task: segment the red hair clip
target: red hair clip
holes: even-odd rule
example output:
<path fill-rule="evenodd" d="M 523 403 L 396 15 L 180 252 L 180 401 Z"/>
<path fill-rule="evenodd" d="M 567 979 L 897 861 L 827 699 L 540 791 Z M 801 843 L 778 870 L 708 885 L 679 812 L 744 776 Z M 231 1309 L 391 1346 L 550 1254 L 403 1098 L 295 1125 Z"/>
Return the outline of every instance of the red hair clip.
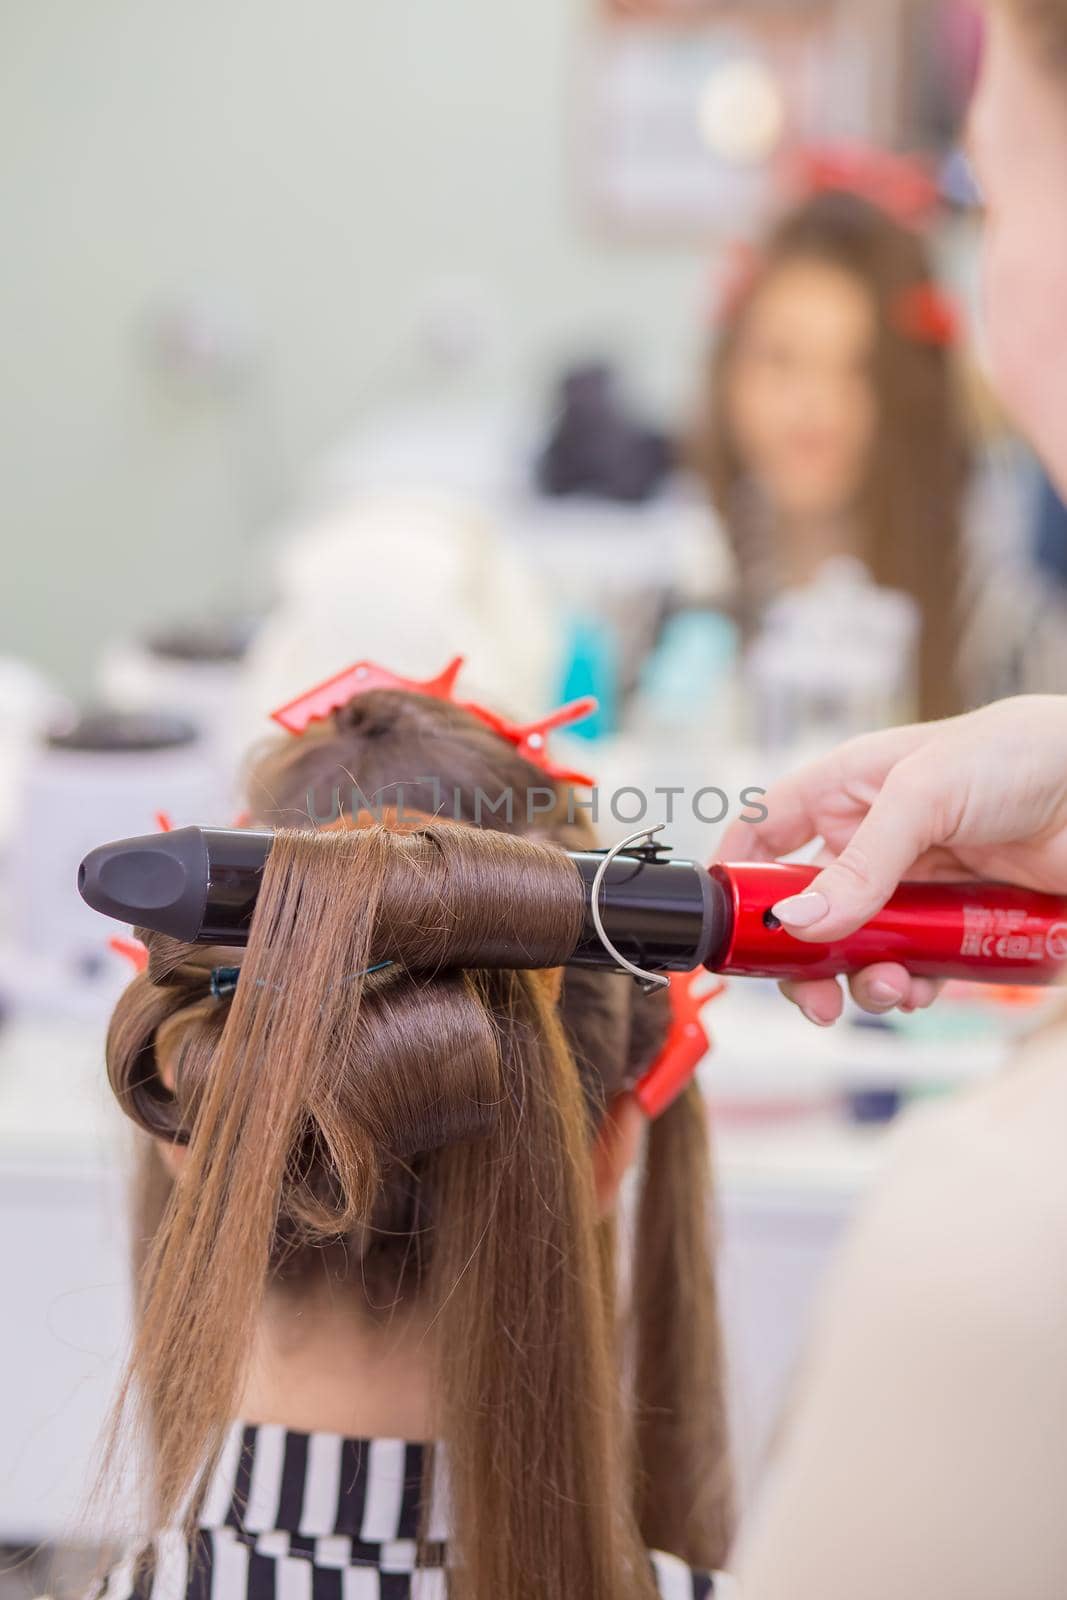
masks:
<path fill-rule="evenodd" d="M 550 760 L 547 750 L 547 734 L 555 729 L 573 724 L 594 713 L 598 707 L 597 699 L 588 697 L 568 704 L 529 724 L 519 725 L 474 703 L 465 703 L 465 707 L 502 738 L 511 743 L 522 757 L 557 782 L 584 787 L 595 787 L 595 780 L 590 776 L 558 766 Z"/>
<path fill-rule="evenodd" d="M 914 342 L 938 348 L 949 348 L 958 342 L 960 330 L 960 319 L 955 303 L 933 282 L 923 282 L 903 291 L 896 299 L 891 312 L 893 325 L 900 334 Z"/>
<path fill-rule="evenodd" d="M 271 718 L 291 734 L 303 734 L 311 722 L 325 719 L 357 696 L 375 689 L 400 689 L 450 702 L 454 702 L 453 687 L 465 658 L 457 655 L 436 678 L 420 681 L 405 678 L 368 661 L 361 661 L 317 685 L 271 713 Z"/>
<path fill-rule="evenodd" d="M 114 936 L 108 939 L 108 945 L 111 950 L 129 961 L 137 973 L 141 973 L 145 971 L 148 965 L 149 953 L 146 947 L 138 940 Z"/>
<path fill-rule="evenodd" d="M 436 677 L 423 681 L 405 678 L 368 661 L 362 661 L 318 685 L 271 713 L 271 718 L 292 735 L 303 734 L 311 722 L 327 718 L 356 697 L 376 689 L 398 689 L 442 700 L 469 712 L 500 737 L 511 743 L 522 757 L 557 782 L 592 788 L 595 782 L 590 776 L 554 765 L 547 754 L 547 735 L 551 730 L 572 724 L 593 713 L 599 704 L 592 696 L 555 710 L 532 724 L 519 725 L 477 703 L 456 701 L 454 687 L 465 658 L 458 656 Z"/>
<path fill-rule="evenodd" d="M 686 1089 L 701 1061 L 711 1048 L 710 1038 L 702 1019 L 703 1007 L 726 990 L 726 985 L 720 982 L 709 990 L 706 986 L 708 974 L 701 969 L 694 973 L 674 975 L 670 983 L 672 1023 L 662 1051 L 636 1086 L 635 1094 L 642 1111 L 650 1121 L 659 1118 Z"/>
<path fill-rule="evenodd" d="M 795 157 L 795 168 L 801 188 L 810 195 L 839 191 L 851 193 L 873 204 L 904 226 L 916 227 L 929 218 L 938 205 L 939 193 L 936 181 L 922 160 L 857 143 L 817 146 L 802 151 Z"/>

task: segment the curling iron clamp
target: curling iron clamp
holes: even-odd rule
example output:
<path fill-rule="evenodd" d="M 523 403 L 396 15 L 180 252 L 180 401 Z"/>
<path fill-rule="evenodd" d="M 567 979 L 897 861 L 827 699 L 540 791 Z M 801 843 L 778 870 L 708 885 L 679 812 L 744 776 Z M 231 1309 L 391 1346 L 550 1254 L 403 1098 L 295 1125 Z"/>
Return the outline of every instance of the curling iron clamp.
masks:
<path fill-rule="evenodd" d="M 797 979 L 848 975 L 877 962 L 893 961 L 919 976 L 1005 984 L 1048 985 L 1067 962 L 1067 899 L 997 883 L 904 883 L 880 912 L 854 934 L 826 944 L 793 938 L 774 916 L 773 906 L 807 887 L 820 869 L 809 865 L 749 863 L 703 865 L 672 857 L 654 829 L 638 832 L 609 851 L 568 853 L 587 896 L 583 932 L 566 964 L 627 972 L 648 988 L 666 986 L 670 974 L 707 970 L 721 975 Z M 269 830 L 188 828 L 98 846 L 82 862 L 77 886 L 89 905 L 106 916 L 164 933 L 184 942 L 239 947 L 247 943 L 264 867 L 275 837 Z"/>

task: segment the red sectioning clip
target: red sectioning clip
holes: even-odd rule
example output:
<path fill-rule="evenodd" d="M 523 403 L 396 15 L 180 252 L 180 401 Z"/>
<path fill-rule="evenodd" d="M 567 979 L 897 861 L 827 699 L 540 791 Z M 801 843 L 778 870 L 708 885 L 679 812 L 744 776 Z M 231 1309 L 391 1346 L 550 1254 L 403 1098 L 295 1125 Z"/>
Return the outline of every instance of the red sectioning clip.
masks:
<path fill-rule="evenodd" d="M 408 679 L 368 661 L 362 661 L 318 685 L 270 714 L 273 720 L 291 734 L 303 734 L 311 722 L 324 719 L 360 695 L 381 688 L 400 689 L 459 705 L 516 748 L 520 755 L 555 781 L 593 788 L 594 780 L 588 775 L 557 766 L 550 759 L 547 752 L 547 734 L 554 729 L 571 724 L 595 712 L 599 703 L 591 696 L 555 710 L 532 724 L 519 725 L 475 702 L 460 702 L 455 699 L 454 687 L 465 658 L 458 656 L 437 677 L 424 681 Z"/>
<path fill-rule="evenodd" d="M 368 661 L 361 661 L 321 683 L 271 713 L 272 719 L 289 732 L 295 734 L 304 733 L 311 722 L 325 719 L 360 694 L 383 688 L 400 689 L 447 701 L 453 701 L 453 687 L 465 658 L 457 655 L 438 677 L 422 682 L 405 678 Z"/>
<path fill-rule="evenodd" d="M 652 1065 L 636 1086 L 635 1094 L 642 1111 L 649 1120 L 655 1120 L 669 1108 L 689 1084 L 699 1064 L 711 1047 L 710 1037 L 702 1020 L 703 1007 L 723 992 L 727 985 L 720 983 L 709 990 L 706 986 L 708 974 L 702 969 L 694 973 L 673 976 L 669 985 L 673 1020 L 664 1047 Z"/>
<path fill-rule="evenodd" d="M 585 787 L 595 787 L 595 780 L 590 776 L 558 766 L 550 760 L 547 750 L 547 736 L 549 732 L 583 719 L 597 710 L 599 702 L 591 696 L 571 703 L 530 724 L 518 725 L 478 704 L 468 703 L 464 706 L 501 737 L 511 743 L 523 758 L 539 768 L 555 781 Z"/>
<path fill-rule="evenodd" d="M 936 211 L 939 196 L 937 182 L 922 158 L 887 151 L 858 142 L 846 143 L 812 146 L 800 151 L 793 159 L 793 167 L 803 191 L 808 194 L 845 191 L 856 195 L 881 209 L 904 226 L 917 227 Z"/>
<path fill-rule="evenodd" d="M 898 332 L 913 342 L 939 348 L 949 348 L 958 342 L 960 329 L 959 313 L 951 298 L 932 282 L 922 282 L 904 291 L 897 298 L 892 309 L 892 320 Z"/>
<path fill-rule="evenodd" d="M 113 935 L 108 941 L 109 948 L 129 961 L 138 973 L 144 972 L 148 966 L 149 953 L 146 947 L 138 940 Z"/>

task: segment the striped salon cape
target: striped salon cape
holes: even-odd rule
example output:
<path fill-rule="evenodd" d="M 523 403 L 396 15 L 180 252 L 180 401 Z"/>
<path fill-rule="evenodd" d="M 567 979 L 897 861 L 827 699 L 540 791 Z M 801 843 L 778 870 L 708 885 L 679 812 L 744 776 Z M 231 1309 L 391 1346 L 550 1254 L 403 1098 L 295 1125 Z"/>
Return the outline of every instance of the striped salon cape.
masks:
<path fill-rule="evenodd" d="M 333 1434 L 293 1432 L 277 1425 L 234 1425 L 205 1499 L 193 1545 L 178 1531 L 157 1536 L 149 1551 L 116 1565 L 98 1592 L 97 1600 L 447 1600 L 447 1486 L 439 1452 L 434 1453 L 432 1489 L 421 1567 L 416 1570 L 417 1537 L 426 1446 L 389 1439 L 346 1439 Z M 650 1556 L 661 1600 L 733 1600 L 736 1591 L 728 1578 L 695 1572 L 675 1557 L 656 1553 Z"/>

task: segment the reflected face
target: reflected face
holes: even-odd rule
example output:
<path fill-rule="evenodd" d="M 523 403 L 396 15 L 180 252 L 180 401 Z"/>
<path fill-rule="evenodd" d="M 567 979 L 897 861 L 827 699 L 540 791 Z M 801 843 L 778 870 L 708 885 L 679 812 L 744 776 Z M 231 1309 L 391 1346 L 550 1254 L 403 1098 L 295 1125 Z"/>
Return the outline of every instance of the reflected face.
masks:
<path fill-rule="evenodd" d="M 986 319 L 995 374 L 1004 399 L 1039 450 L 1062 492 L 1067 493 L 1067 76 L 1058 77 L 1031 58 L 1030 46 L 1011 18 L 995 7 L 991 12 L 982 74 L 971 118 L 970 147 L 988 211 L 984 251 L 984 292 Z"/>
<path fill-rule="evenodd" d="M 871 371 L 877 334 L 875 305 L 863 284 L 846 271 L 816 260 L 799 260 L 774 269 L 747 305 L 725 388 L 731 428 L 746 469 L 763 487 L 776 511 L 785 517 L 834 518 L 851 505 L 862 485 L 877 426 L 878 405 Z"/>

